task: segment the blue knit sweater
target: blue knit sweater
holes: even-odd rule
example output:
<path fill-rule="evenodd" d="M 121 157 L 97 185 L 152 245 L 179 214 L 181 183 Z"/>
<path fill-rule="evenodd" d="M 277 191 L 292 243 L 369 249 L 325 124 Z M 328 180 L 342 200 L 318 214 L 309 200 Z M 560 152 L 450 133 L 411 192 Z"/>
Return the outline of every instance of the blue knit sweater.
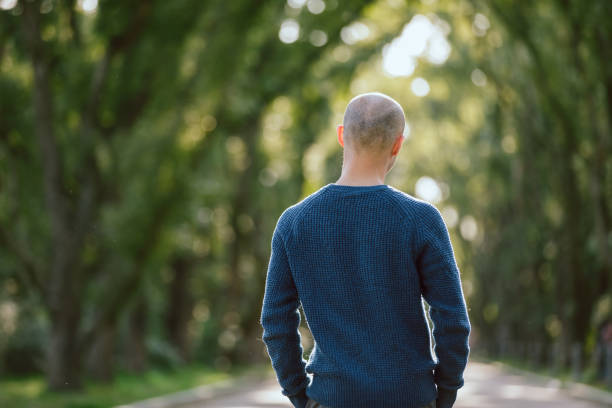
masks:
<path fill-rule="evenodd" d="M 358 186 L 328 184 L 287 209 L 279 217 L 271 242 L 271 250 L 260 322 L 263 328 L 263 339 L 282 390 L 295 407 L 303 408 L 309 397 L 326 406 L 335 408 L 386 407 L 414 408 L 423 406 L 437 398 L 437 408 L 449 408 L 454 404 L 458 388 L 464 386 L 463 374 L 469 355 L 468 337 L 471 329 L 457 265 L 445 223 L 436 207 L 388 185 Z M 300 323 L 299 304 L 315 341 L 308 361 L 304 360 L 298 327 Z M 430 305 L 430 316 L 433 322 L 434 358 L 423 299 Z"/>

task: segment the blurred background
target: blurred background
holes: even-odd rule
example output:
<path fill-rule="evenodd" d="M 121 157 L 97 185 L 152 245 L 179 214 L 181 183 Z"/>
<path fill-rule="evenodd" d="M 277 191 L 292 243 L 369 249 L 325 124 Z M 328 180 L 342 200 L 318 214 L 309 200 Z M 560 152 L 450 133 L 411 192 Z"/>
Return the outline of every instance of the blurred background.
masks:
<path fill-rule="evenodd" d="M 606 0 L 545 0 L 534 2 L 503 0 L 294 0 L 282 1 L 206 0 L 0 0 L 0 395 L 1 405 L 38 399 L 52 403 L 61 390 L 85 394 L 129 384 L 112 404 L 196 383 L 252 366 L 269 365 L 259 323 L 272 232 L 283 209 L 341 176 L 342 151 L 334 133 L 349 99 L 362 92 L 377 91 L 390 95 L 404 106 L 408 122 L 405 143 L 386 183 L 435 204 L 445 218 L 455 250 L 472 325 L 472 353 L 608 387 L 612 386 L 612 3 Z M 312 343 L 304 324 L 302 339 L 307 352 Z"/>

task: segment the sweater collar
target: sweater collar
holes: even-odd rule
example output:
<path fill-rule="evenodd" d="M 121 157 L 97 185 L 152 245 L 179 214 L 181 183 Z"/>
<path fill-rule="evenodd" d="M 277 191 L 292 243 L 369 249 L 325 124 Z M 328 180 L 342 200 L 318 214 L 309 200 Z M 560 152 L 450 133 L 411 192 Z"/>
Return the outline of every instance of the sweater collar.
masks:
<path fill-rule="evenodd" d="M 347 192 L 353 192 L 372 191 L 386 189 L 390 188 L 387 184 L 369 185 L 345 185 L 333 183 L 329 183 L 323 187 L 325 189 L 334 191 Z"/>

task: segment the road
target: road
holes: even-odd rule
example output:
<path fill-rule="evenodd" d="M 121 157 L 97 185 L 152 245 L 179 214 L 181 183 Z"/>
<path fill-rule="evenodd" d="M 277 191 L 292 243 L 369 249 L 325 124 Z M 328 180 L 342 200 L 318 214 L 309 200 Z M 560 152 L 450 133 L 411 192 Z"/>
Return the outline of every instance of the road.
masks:
<path fill-rule="evenodd" d="M 553 382 L 549 383 L 538 379 L 528 378 L 521 375 L 511 373 L 495 365 L 474 361 L 470 361 L 464 374 L 465 384 L 460 390 L 454 408 L 486 408 L 490 407 L 503 408 L 599 408 L 604 406 L 571 398 Z M 253 385 L 246 388 L 241 392 L 215 399 L 202 404 L 189 406 L 189 408 L 255 408 L 259 407 L 276 408 L 286 408 L 291 406 L 287 398 L 281 394 L 279 384 L 273 379 L 257 385 Z"/>

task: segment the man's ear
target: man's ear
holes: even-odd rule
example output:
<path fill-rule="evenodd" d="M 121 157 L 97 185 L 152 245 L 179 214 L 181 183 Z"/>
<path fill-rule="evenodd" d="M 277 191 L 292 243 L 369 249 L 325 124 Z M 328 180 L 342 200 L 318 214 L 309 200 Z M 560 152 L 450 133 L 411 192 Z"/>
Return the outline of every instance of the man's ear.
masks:
<path fill-rule="evenodd" d="M 392 147 L 391 152 L 392 156 L 394 156 L 398 154 L 404 140 L 404 138 L 403 134 L 400 134 L 396 139 Z"/>
<path fill-rule="evenodd" d="M 338 140 L 341 146 L 344 147 L 343 134 L 343 125 L 338 125 L 337 128 L 337 132 Z"/>

